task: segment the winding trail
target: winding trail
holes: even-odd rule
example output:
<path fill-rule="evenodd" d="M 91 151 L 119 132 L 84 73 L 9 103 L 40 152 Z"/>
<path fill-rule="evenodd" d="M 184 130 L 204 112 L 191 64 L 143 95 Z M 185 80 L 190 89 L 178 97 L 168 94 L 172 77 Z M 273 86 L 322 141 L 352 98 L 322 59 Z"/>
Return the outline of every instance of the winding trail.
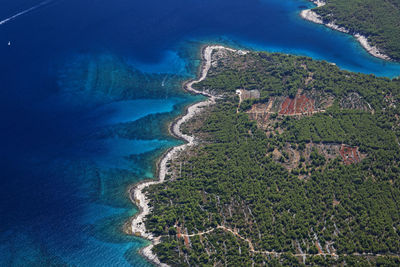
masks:
<path fill-rule="evenodd" d="M 209 230 L 193 234 L 181 234 L 182 237 L 190 237 L 199 236 L 210 233 L 218 229 L 222 229 L 223 230 L 231 233 L 235 236 L 247 242 L 251 253 L 261 254 L 266 255 L 280 256 L 288 252 L 265 251 L 261 250 L 255 250 L 251 240 L 242 236 L 236 231 L 223 225 L 219 225 L 215 228 L 209 229 Z M 350 254 L 344 254 L 328 253 L 323 252 L 321 248 L 318 248 L 319 254 L 301 253 L 291 254 L 295 257 L 307 257 L 320 255 L 321 256 L 330 256 L 334 258 L 338 258 L 340 256 L 363 256 L 382 257 L 382 256 L 399 258 L 400 256 L 399 254 L 394 254 L 388 253 L 390 254 L 370 253 L 357 253 L 357 252 Z"/>
<path fill-rule="evenodd" d="M 181 125 L 186 122 L 199 113 L 205 108 L 215 103 L 215 101 L 218 97 L 208 92 L 202 91 L 201 92 L 193 88 L 193 85 L 202 81 L 205 79 L 212 63 L 212 53 L 216 50 L 225 50 L 242 54 L 247 52 L 240 50 L 236 50 L 222 46 L 213 45 L 215 46 L 206 46 L 202 51 L 203 63 L 199 79 L 185 83 L 184 88 L 188 91 L 197 94 L 201 94 L 208 97 L 208 99 L 204 101 L 196 103 L 188 107 L 185 114 L 176 120 L 170 127 L 170 131 L 174 136 L 187 142 L 186 144 L 180 145 L 172 148 L 165 153 L 158 162 L 158 180 L 146 180 L 137 184 L 129 190 L 130 198 L 138 207 L 139 211 L 131 221 L 131 232 L 136 235 L 149 240 L 152 241 L 150 245 L 140 250 L 140 253 L 149 260 L 159 266 L 169 266 L 162 263 L 152 251 L 152 248 L 156 245 L 160 243 L 160 237 L 156 237 L 151 233 L 147 232 L 145 225 L 145 218 L 151 211 L 148 199 L 143 191 L 147 186 L 164 183 L 166 174 L 168 173 L 167 162 L 177 156 L 178 152 L 182 151 L 187 148 L 196 144 L 195 138 L 191 136 L 182 133 L 180 129 Z"/>

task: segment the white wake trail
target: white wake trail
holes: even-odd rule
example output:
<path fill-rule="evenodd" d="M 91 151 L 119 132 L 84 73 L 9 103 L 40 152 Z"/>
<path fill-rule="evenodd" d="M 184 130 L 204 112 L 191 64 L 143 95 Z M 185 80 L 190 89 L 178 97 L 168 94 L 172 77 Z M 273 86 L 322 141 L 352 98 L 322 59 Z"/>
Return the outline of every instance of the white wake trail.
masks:
<path fill-rule="evenodd" d="M 54 0 L 46 0 L 30 8 L 20 12 L 12 16 L 0 21 L 0 25 L 2 25 L 11 21 L 12 20 L 13 20 L 20 16 L 30 12 L 52 2 Z"/>

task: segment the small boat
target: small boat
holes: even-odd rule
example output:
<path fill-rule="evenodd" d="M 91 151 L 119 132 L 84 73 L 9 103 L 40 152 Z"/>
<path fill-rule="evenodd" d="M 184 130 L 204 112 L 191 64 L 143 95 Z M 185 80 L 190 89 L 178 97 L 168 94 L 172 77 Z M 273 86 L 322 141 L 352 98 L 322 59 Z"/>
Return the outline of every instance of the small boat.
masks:
<path fill-rule="evenodd" d="M 11 46 L 11 42 L 9 40 L 8 45 L 9 46 Z"/>

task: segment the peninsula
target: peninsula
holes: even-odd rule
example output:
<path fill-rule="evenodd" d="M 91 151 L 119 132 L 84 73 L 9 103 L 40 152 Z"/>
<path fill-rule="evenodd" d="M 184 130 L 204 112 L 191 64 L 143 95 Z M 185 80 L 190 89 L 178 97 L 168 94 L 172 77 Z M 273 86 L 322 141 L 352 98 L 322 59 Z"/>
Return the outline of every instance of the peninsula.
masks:
<path fill-rule="evenodd" d="M 352 1 L 342 0 L 312 0 L 317 6 L 316 8 L 304 10 L 300 13 L 301 17 L 318 24 L 322 24 L 335 30 L 353 35 L 368 52 L 375 57 L 387 60 L 400 60 L 400 5 L 400 1 L 396 0 L 356 0 Z"/>
<path fill-rule="evenodd" d="M 169 151 L 161 158 L 158 170 L 158 181 L 145 181 L 131 190 L 133 200 L 142 210 L 132 221 L 132 232 L 151 240 L 152 244 L 141 252 L 158 265 L 183 266 L 197 265 L 214 266 L 233 266 L 290 265 L 386 264 L 395 266 L 400 264 L 400 219 L 398 211 L 400 191 L 400 81 L 344 71 L 329 63 L 305 57 L 274 53 L 239 51 L 219 46 L 210 46 L 203 49 L 203 64 L 198 80 L 187 83 L 185 88 L 195 93 L 201 93 L 210 98 L 188 108 L 186 114 L 171 125 L 171 133 L 188 142 Z"/>

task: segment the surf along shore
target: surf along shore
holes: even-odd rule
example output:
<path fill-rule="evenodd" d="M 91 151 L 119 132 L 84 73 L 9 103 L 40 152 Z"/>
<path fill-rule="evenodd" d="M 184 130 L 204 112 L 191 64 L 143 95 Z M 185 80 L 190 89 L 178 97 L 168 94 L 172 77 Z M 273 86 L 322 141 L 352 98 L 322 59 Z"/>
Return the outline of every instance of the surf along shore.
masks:
<path fill-rule="evenodd" d="M 351 33 L 347 28 L 341 27 L 337 25 L 332 21 L 328 23 L 324 22 L 321 16 L 320 16 L 315 12 L 311 9 L 308 9 L 301 11 L 300 16 L 304 19 L 315 23 L 320 24 L 335 30 L 345 33 L 353 35 L 365 50 L 370 54 L 375 57 L 385 60 L 391 60 L 391 58 L 383 53 L 376 47 L 371 45 L 368 41 L 367 37 L 364 36 L 358 33 Z M 319 7 L 323 6 L 326 4 L 324 0 L 309 0 Z"/>
<path fill-rule="evenodd" d="M 210 92 L 200 91 L 193 88 L 193 85 L 202 81 L 205 79 L 212 63 L 212 55 L 215 50 L 225 50 L 240 53 L 246 53 L 245 51 L 232 49 L 227 47 L 216 45 L 209 45 L 202 48 L 202 61 L 200 74 L 198 79 L 184 83 L 183 88 L 189 92 L 196 94 L 201 94 L 209 98 L 200 102 L 195 103 L 187 107 L 185 113 L 176 119 L 170 124 L 169 129 L 170 134 L 184 141 L 185 144 L 173 147 L 168 150 L 161 156 L 157 162 L 157 179 L 149 179 L 141 181 L 128 189 L 129 196 L 131 200 L 139 209 L 138 213 L 124 226 L 124 231 L 128 234 L 132 234 L 152 241 L 149 245 L 141 249 L 139 253 L 151 262 L 159 266 L 169 266 L 161 263 L 157 256 L 152 252 L 152 248 L 161 242 L 160 237 L 156 237 L 151 233 L 147 232 L 145 225 L 145 217 L 152 211 L 149 205 L 149 201 L 143 191 L 147 186 L 163 183 L 168 172 L 167 163 L 176 157 L 180 151 L 182 151 L 190 146 L 196 145 L 196 141 L 194 137 L 182 133 L 180 129 L 181 125 L 200 113 L 204 108 L 214 104 L 219 96 L 213 96 Z"/>

